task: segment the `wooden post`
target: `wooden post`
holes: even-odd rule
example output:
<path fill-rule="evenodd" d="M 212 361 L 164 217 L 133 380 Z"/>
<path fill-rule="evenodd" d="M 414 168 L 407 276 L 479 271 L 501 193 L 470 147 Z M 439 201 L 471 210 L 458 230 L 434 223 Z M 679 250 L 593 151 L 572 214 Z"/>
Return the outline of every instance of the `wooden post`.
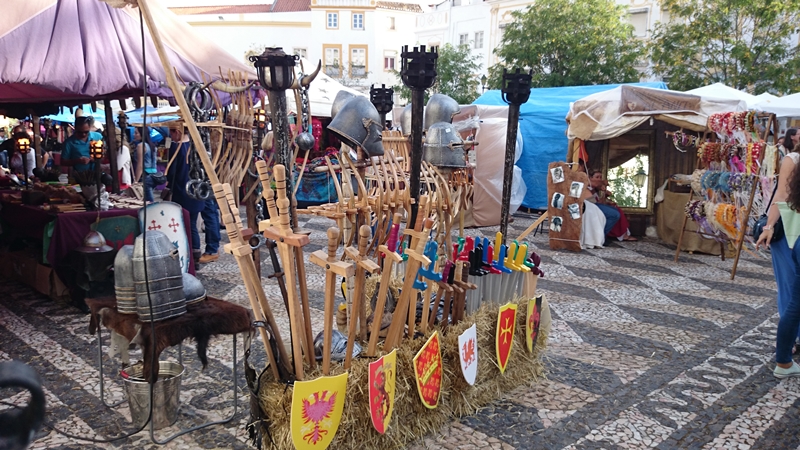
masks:
<path fill-rule="evenodd" d="M 110 170 L 112 178 L 112 185 L 111 189 L 112 193 L 117 194 L 120 192 L 119 171 L 117 157 L 118 148 L 122 145 L 116 141 L 116 126 L 114 122 L 113 111 L 111 105 L 111 100 L 106 99 L 104 102 L 104 107 L 106 122 L 107 148 L 110 165 Z"/>
<path fill-rule="evenodd" d="M 39 168 L 43 168 L 43 156 L 41 150 L 40 117 L 37 115 L 32 115 L 33 123 L 34 137 L 33 141 L 34 147 L 36 165 L 35 167 Z M 23 158 L 27 159 L 24 155 Z M 27 178 L 27 173 L 25 175 Z"/>
<path fill-rule="evenodd" d="M 402 256 L 396 253 L 392 247 L 397 244 L 397 239 L 401 217 L 400 213 L 395 213 L 393 217 L 393 222 L 392 227 L 387 245 L 380 245 L 377 250 L 383 254 L 383 263 L 379 288 L 375 309 L 373 313 L 373 320 L 367 353 L 367 356 L 376 356 L 376 348 L 386 301 L 391 281 L 391 274 L 393 265 L 402 262 Z"/>

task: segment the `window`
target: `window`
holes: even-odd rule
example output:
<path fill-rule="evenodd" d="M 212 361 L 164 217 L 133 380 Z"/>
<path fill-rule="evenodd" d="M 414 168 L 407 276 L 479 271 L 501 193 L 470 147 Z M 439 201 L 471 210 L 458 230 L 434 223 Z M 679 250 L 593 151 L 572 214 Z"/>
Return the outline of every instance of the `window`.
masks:
<path fill-rule="evenodd" d="M 328 12 L 327 15 L 327 28 L 330 29 L 337 29 L 338 27 L 338 13 L 336 12 Z"/>
<path fill-rule="evenodd" d="M 351 46 L 350 51 L 350 74 L 351 78 L 362 78 L 367 76 L 367 51 L 366 47 L 361 47 Z"/>
<path fill-rule="evenodd" d="M 468 34 L 464 33 L 466 34 L 459 34 L 459 45 L 468 45 Z"/>
<path fill-rule="evenodd" d="M 307 58 L 307 49 L 305 48 L 294 48 L 294 54 L 297 55 L 302 58 Z"/>
<path fill-rule="evenodd" d="M 384 70 L 388 71 L 393 70 L 395 70 L 395 63 L 396 59 L 395 56 L 385 56 L 384 59 Z"/>
<path fill-rule="evenodd" d="M 354 13 L 352 16 L 352 28 L 355 30 L 363 30 L 364 28 L 364 14 L 362 13 Z"/>
<path fill-rule="evenodd" d="M 341 61 L 341 46 L 327 46 L 323 48 L 324 52 L 324 57 L 325 73 L 332 77 L 340 77 Z"/>
<path fill-rule="evenodd" d="M 479 32 L 475 32 L 474 37 L 474 48 L 477 49 L 482 49 L 483 47 L 483 43 L 484 33 L 485 32 L 481 31 Z"/>
<path fill-rule="evenodd" d="M 395 30 L 395 17 L 388 17 L 389 25 L 389 30 Z"/>
<path fill-rule="evenodd" d="M 634 27 L 634 35 L 638 37 L 646 37 L 648 32 L 649 9 L 643 9 L 631 10 L 628 19 L 629 23 Z"/>

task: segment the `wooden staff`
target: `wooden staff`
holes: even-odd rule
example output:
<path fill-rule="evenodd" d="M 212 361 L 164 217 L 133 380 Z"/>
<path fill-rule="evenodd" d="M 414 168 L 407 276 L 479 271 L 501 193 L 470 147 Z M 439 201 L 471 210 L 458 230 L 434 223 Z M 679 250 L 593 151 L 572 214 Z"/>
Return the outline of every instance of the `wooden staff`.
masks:
<path fill-rule="evenodd" d="M 364 288 L 366 273 L 374 273 L 380 269 L 378 265 L 367 257 L 366 251 L 369 240 L 371 236 L 371 228 L 367 225 L 362 225 L 359 230 L 358 250 L 352 247 L 345 248 L 345 254 L 356 263 L 355 274 L 355 282 L 354 295 L 352 300 L 351 313 L 349 319 L 349 326 L 347 348 L 347 353 L 345 359 L 345 369 L 349 369 L 352 357 L 352 353 L 356 337 L 356 322 L 359 324 L 360 339 L 364 340 L 366 337 L 366 308 L 364 296 L 365 292 Z"/>
<path fill-rule="evenodd" d="M 335 305 L 334 303 L 336 288 L 336 276 L 351 277 L 354 272 L 354 268 L 352 264 L 339 261 L 336 253 L 339 241 L 339 229 L 332 227 L 327 230 L 328 244 L 328 251 L 320 250 L 312 253 L 309 258 L 310 262 L 326 269 L 326 273 L 325 292 L 323 350 L 323 371 L 324 375 L 329 375 L 330 371 L 330 367 L 332 344 L 332 336 Z"/>
<path fill-rule="evenodd" d="M 414 281 L 421 264 L 429 265 L 432 262 L 422 253 L 433 223 L 431 219 L 425 218 L 423 225 L 423 231 L 419 232 L 407 229 L 403 233 L 417 240 L 415 248 L 408 248 L 405 253 L 409 256 L 403 287 L 388 331 L 384 346 L 384 351 L 390 351 L 397 347 L 402 338 L 402 333 L 407 312 L 410 315 L 411 308 L 416 306 L 416 302 L 411 299 L 416 297 L 417 290 L 413 289 Z M 409 335 L 413 337 L 413 324 L 409 331 Z"/>

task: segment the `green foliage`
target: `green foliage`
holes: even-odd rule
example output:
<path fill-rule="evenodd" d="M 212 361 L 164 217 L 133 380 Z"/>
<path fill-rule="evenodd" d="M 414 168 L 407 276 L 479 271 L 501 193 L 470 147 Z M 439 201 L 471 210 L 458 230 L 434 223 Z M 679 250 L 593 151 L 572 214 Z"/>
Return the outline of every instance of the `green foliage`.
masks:
<path fill-rule="evenodd" d="M 450 44 L 438 48 L 437 71 L 437 78 L 431 89 L 427 90 L 425 100 L 426 104 L 430 94 L 439 93 L 450 96 L 460 104 L 471 104 L 478 96 L 478 89 L 480 82 L 477 75 L 480 69 L 480 55 L 472 55 L 469 44 L 456 47 Z M 412 91 L 401 82 L 399 72 L 392 71 L 398 78 L 399 84 L 392 87 L 403 98 L 410 101 Z"/>
<path fill-rule="evenodd" d="M 524 68 L 533 71 L 532 87 L 551 87 L 632 82 L 639 81 L 639 73 L 634 66 L 640 55 L 642 46 L 633 35 L 633 27 L 624 20 L 626 9 L 616 4 L 614 0 L 538 0 L 535 4 L 522 11 L 512 12 L 513 21 L 506 27 L 499 47 L 494 51 L 501 61 L 490 68 L 489 86 L 494 89 L 500 89 L 503 69 Z"/>
<path fill-rule="evenodd" d="M 649 51 L 654 66 L 653 73 L 667 80 L 671 89 L 686 90 L 717 82 L 757 94 L 768 91 L 780 95 L 800 89 L 800 59 L 797 44 L 791 37 L 798 32 L 800 0 L 663 0 L 662 6 L 670 16 L 670 23 L 660 23 L 654 28 Z"/>
<path fill-rule="evenodd" d="M 640 170 L 644 170 L 644 162 L 641 155 L 635 156 L 635 167 L 631 168 L 620 166 L 610 169 L 608 179 L 609 185 L 609 189 L 613 194 L 613 200 L 619 207 L 640 207 L 638 194 L 642 191 L 635 183 L 633 176 Z"/>

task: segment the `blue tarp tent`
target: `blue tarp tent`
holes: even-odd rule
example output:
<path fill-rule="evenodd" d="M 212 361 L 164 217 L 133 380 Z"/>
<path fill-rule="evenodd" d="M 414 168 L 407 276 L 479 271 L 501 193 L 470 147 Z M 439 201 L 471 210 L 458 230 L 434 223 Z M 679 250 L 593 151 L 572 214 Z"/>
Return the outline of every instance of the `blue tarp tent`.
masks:
<path fill-rule="evenodd" d="M 531 89 L 531 94 L 527 103 L 520 107 L 520 129 L 524 142 L 522 155 L 516 164 L 522 171 L 527 190 L 522 206 L 535 209 L 546 209 L 548 202 L 546 176 L 549 163 L 557 161 L 565 161 L 569 141 L 566 136 L 567 123 L 565 119 L 569 111 L 570 103 L 595 93 L 613 89 L 620 84 L 598 85 Z M 473 104 L 503 106 L 507 105 L 502 99 L 501 90 L 490 90 L 482 94 Z M 651 83 L 631 83 L 635 85 L 659 89 L 668 89 L 664 82 L 653 82 Z"/>
<path fill-rule="evenodd" d="M 164 114 L 152 115 L 162 108 L 154 108 L 147 106 L 147 123 L 148 125 L 152 124 L 179 120 L 179 115 L 162 115 Z M 125 111 L 125 115 L 127 116 L 129 124 L 143 124 L 144 118 L 145 106 L 136 109 Z"/>
<path fill-rule="evenodd" d="M 61 107 L 58 114 L 46 116 L 42 117 L 45 119 L 49 119 L 56 122 L 60 122 L 74 124 L 75 120 L 75 115 L 70 108 L 65 107 Z M 91 105 L 85 104 L 80 107 L 83 111 L 85 115 L 91 115 L 95 120 L 97 122 L 105 124 L 105 111 L 100 109 L 96 110 L 92 109 Z"/>

